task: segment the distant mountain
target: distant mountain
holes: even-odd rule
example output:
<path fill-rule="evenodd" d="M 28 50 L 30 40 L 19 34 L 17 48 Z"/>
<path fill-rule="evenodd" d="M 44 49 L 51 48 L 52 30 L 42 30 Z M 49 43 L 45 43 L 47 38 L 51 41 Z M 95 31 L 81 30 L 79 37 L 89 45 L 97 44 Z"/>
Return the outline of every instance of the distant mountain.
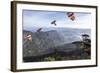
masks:
<path fill-rule="evenodd" d="M 53 27 L 51 28 L 43 28 L 42 31 L 45 32 L 52 31 L 53 30 L 57 31 L 58 34 L 62 36 L 63 36 L 63 37 L 65 44 L 68 43 L 70 43 L 76 41 L 81 41 L 82 40 L 81 35 L 84 34 L 84 33 L 89 35 L 91 39 L 91 30 L 89 29 L 83 29 L 79 28 L 81 29 L 77 28 L 65 28 L 59 27 L 57 28 Z M 35 31 L 39 28 L 35 28 L 35 27 L 29 30 L 32 32 L 37 32 Z"/>
<path fill-rule="evenodd" d="M 65 44 L 64 43 L 64 41 L 63 36 L 59 35 L 57 31 L 54 30 L 45 32 L 31 32 L 24 30 L 23 33 L 23 35 L 31 34 L 32 36 L 32 42 L 25 40 L 23 40 L 23 56 L 25 57 L 30 56 L 34 56 L 46 54 L 50 53 L 54 51 L 55 50 L 51 48 L 58 46 Z"/>
<path fill-rule="evenodd" d="M 37 56 L 43 55 L 51 53 L 55 51 L 56 48 L 58 50 L 56 51 L 64 52 L 68 53 L 69 52 L 72 54 L 71 52 L 74 51 L 80 52 L 80 49 L 76 47 L 76 44 L 74 44 L 71 42 L 80 41 L 82 40 L 81 36 L 82 37 L 81 35 L 85 33 L 86 34 L 88 34 L 91 38 L 91 34 L 90 29 L 80 29 L 64 28 L 44 28 L 41 32 L 31 31 L 23 30 L 23 35 L 31 34 L 32 36 L 32 42 L 28 41 L 23 39 L 23 55 L 24 57 Z"/>
<path fill-rule="evenodd" d="M 58 31 L 59 33 L 59 34 L 63 36 L 65 40 L 65 43 L 70 43 L 76 41 L 81 41 L 82 39 L 82 34 L 84 34 L 84 33 L 89 35 L 91 39 L 91 30 L 89 29 L 82 29 L 68 28 L 64 28 L 60 29 L 62 28 L 58 29 L 57 33 Z"/>

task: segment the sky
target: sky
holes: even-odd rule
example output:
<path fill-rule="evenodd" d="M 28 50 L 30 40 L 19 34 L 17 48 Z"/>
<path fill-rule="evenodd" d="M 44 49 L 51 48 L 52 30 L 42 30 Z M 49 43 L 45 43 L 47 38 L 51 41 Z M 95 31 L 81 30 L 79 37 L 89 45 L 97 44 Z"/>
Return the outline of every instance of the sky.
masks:
<path fill-rule="evenodd" d="M 73 21 L 69 19 L 66 13 L 68 12 L 62 12 L 48 11 L 42 11 L 28 10 L 23 10 L 23 29 L 27 29 L 26 30 L 34 28 L 45 28 L 52 27 L 59 28 L 57 27 L 70 28 L 77 28 L 86 29 L 90 29 L 92 27 L 91 18 L 91 13 L 87 13 L 79 12 L 78 13 L 74 12 L 75 18 L 75 20 Z M 58 25 L 55 26 L 50 23 L 54 20 L 56 20 L 56 24 Z"/>

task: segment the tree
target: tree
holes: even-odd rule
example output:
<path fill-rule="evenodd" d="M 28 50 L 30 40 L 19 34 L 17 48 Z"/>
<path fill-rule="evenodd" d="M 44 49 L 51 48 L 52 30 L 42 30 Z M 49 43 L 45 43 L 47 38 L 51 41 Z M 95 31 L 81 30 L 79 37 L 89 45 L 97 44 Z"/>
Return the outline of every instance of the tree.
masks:
<path fill-rule="evenodd" d="M 87 42 L 87 38 L 88 40 L 90 38 L 88 34 L 82 34 L 82 36 L 83 42 Z"/>
<path fill-rule="evenodd" d="M 83 47 L 85 48 L 83 48 L 86 53 L 90 54 L 91 43 L 90 36 L 87 34 L 82 34 L 83 43 Z"/>

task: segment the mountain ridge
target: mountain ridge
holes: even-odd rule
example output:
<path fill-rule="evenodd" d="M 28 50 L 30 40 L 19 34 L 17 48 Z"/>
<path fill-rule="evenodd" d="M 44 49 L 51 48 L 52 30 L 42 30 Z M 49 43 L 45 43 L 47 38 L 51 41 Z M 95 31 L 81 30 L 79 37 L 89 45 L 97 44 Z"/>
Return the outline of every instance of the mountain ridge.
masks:
<path fill-rule="evenodd" d="M 35 32 L 35 33 L 27 31 L 23 31 L 23 35 L 25 32 L 25 36 L 26 35 L 30 33 L 32 36 L 32 42 L 25 40 L 23 40 L 24 44 L 23 42 L 23 50 L 24 48 L 23 53 L 24 57 L 29 56 L 34 56 L 48 53 L 53 52 L 53 49 L 49 49 L 63 44 L 64 40 L 62 38 L 64 37 L 60 36 L 59 35 L 57 32 L 58 31 L 52 30 L 52 31 L 44 32 Z"/>

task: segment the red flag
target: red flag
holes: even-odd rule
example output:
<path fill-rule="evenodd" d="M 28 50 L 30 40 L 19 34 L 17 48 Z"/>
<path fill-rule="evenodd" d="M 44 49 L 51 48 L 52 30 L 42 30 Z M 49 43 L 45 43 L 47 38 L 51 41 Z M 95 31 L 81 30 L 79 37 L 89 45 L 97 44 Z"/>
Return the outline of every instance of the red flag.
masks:
<path fill-rule="evenodd" d="M 24 36 L 24 38 L 25 40 L 32 41 L 32 35 L 28 34 L 30 35 Z"/>
<path fill-rule="evenodd" d="M 67 14 L 69 19 L 70 18 L 73 22 L 75 19 L 75 14 L 73 12 L 68 12 Z"/>

